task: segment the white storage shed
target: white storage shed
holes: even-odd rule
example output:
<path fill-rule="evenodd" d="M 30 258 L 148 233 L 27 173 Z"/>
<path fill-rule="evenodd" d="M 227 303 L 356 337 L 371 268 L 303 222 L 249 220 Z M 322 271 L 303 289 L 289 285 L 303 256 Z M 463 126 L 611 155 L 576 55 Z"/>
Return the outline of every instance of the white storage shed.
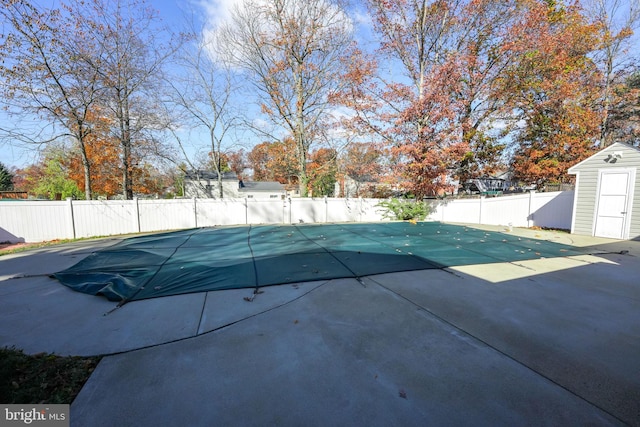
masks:
<path fill-rule="evenodd" d="M 619 239 L 634 239 L 640 237 L 640 148 L 622 143 L 614 143 L 588 158 L 570 168 L 568 172 L 576 175 L 576 182 L 574 198 L 571 233 Z"/>

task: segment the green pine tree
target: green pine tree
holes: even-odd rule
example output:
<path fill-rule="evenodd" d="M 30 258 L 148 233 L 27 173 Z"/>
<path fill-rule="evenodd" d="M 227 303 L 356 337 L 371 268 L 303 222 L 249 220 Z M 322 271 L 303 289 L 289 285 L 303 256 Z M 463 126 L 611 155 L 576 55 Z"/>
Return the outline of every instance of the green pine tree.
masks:
<path fill-rule="evenodd" d="M 7 191 L 13 189 L 13 174 L 9 170 L 4 164 L 0 163 L 0 191 Z"/>

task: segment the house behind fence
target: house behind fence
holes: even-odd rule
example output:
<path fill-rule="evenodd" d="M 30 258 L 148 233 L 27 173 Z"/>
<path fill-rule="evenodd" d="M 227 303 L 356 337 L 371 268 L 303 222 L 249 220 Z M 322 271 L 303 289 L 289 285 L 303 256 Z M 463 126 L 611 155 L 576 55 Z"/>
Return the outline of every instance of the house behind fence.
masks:
<path fill-rule="evenodd" d="M 195 197 L 199 198 L 260 198 L 283 199 L 286 195 L 285 187 L 281 184 L 277 182 L 264 182 L 244 181 L 232 172 L 226 172 L 220 175 L 222 179 L 218 180 L 218 173 L 210 171 L 197 170 L 186 173 L 184 179 L 184 188 L 183 190 L 185 197 L 191 198 Z M 220 195 L 220 185 L 222 188 L 222 197 Z"/>

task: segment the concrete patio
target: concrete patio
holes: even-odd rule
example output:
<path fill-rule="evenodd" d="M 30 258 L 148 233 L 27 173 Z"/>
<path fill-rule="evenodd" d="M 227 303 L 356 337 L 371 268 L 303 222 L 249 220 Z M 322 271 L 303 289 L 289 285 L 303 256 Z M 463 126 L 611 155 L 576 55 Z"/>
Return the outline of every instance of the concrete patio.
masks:
<path fill-rule="evenodd" d="M 56 246 L 0 257 L 0 346 L 15 346 L 29 353 L 50 352 L 66 355 L 106 355 L 72 405 L 71 424 L 76 426 L 255 425 L 640 425 L 640 242 L 590 238 L 549 231 L 472 226 L 478 228 L 584 248 L 591 254 L 499 263 L 470 265 L 264 287 L 255 296 L 251 288 L 197 293 L 129 302 L 120 308 L 104 298 L 74 292 L 48 276 L 74 264 L 97 249 L 115 244 L 120 238 L 103 239 Z"/>

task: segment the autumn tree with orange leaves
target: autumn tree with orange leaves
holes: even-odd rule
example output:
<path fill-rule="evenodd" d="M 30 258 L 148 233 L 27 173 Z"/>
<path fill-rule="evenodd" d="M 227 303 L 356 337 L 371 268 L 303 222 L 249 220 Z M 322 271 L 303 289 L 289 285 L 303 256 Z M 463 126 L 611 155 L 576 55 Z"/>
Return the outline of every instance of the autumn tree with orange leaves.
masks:
<path fill-rule="evenodd" d="M 241 148 L 237 150 L 231 150 L 226 152 L 222 155 L 228 166 L 230 170 L 234 172 L 240 179 L 243 179 L 244 170 L 249 168 L 248 157 L 247 159 L 248 154 L 246 153 L 244 149 Z"/>
<path fill-rule="evenodd" d="M 511 165 L 514 177 L 526 183 L 542 185 L 548 182 L 558 182 L 568 179 L 567 169 L 593 154 L 597 148 L 602 120 L 602 110 L 599 105 L 599 73 L 589 56 L 597 44 L 598 27 L 587 22 L 577 5 L 567 7 L 553 1 L 531 7 L 527 17 L 528 27 L 523 29 L 517 42 L 522 48 L 518 60 L 505 74 L 505 84 L 515 97 L 515 106 L 522 113 L 519 117 L 525 124 L 515 132 L 517 146 Z"/>
<path fill-rule="evenodd" d="M 248 155 L 247 154 L 249 166 L 253 171 L 253 179 L 257 181 L 276 181 L 282 184 L 293 185 L 297 185 L 299 173 L 298 168 L 298 162 L 296 156 L 296 146 L 295 141 L 291 138 L 286 138 L 284 141 L 266 142 L 256 145 Z"/>
<path fill-rule="evenodd" d="M 233 163 L 253 170 L 253 179 L 257 181 L 276 181 L 289 187 L 298 185 L 298 166 L 295 141 L 291 138 L 287 138 L 283 141 L 267 142 L 256 145 L 247 156 L 247 163 L 243 163 L 235 154 L 229 158 Z M 331 148 L 321 147 L 307 155 L 308 186 L 307 191 L 316 196 L 329 195 L 333 194 L 337 171 L 337 151 Z"/>
<path fill-rule="evenodd" d="M 354 142 L 348 146 L 346 150 L 339 159 L 339 171 L 338 178 L 340 181 L 340 193 L 344 196 L 345 188 L 345 179 L 352 179 L 355 193 L 354 196 L 359 197 L 363 196 L 365 190 L 364 185 L 380 181 L 385 175 L 385 156 L 383 148 L 371 142 Z"/>
<path fill-rule="evenodd" d="M 330 196 L 334 193 L 338 167 L 337 156 L 338 158 L 337 149 L 323 147 L 314 151 L 309 154 L 309 164 L 307 165 L 309 173 L 309 185 L 311 194 L 315 197 L 322 196 Z"/>
<path fill-rule="evenodd" d="M 82 199 L 84 195 L 81 190 L 85 185 L 81 154 L 78 146 L 69 141 L 65 144 L 51 144 L 45 148 L 40 161 L 35 164 L 16 170 L 17 182 L 21 190 L 28 191 L 31 196 L 53 198 L 58 196 L 64 198 L 69 197 Z M 119 169 L 120 146 L 116 140 L 107 134 L 100 134 L 96 128 L 88 138 L 86 154 L 91 165 L 92 196 L 97 197 L 111 198 L 121 194 L 121 184 Z M 149 164 L 138 158 L 134 157 L 135 164 L 132 170 L 132 175 L 134 179 L 134 190 L 136 194 L 160 194 L 169 184 L 165 175 Z"/>
<path fill-rule="evenodd" d="M 599 141 L 597 129 L 603 121 L 603 97 L 601 87 L 602 75 L 591 57 L 604 40 L 602 25 L 588 19 L 579 5 L 552 0 L 518 0 L 499 2 L 487 0 L 369 0 L 369 6 L 381 44 L 377 61 L 355 61 L 348 66 L 348 76 L 353 85 L 334 99 L 355 111 L 354 128 L 377 136 L 389 147 L 396 173 L 406 189 L 419 197 L 436 194 L 448 188 L 453 178 L 463 180 L 493 173 L 504 159 L 505 141 L 514 141 L 512 167 L 517 178 L 536 183 L 563 179 L 569 166 L 591 154 Z M 394 66 L 395 75 L 386 75 L 378 61 Z"/>
<path fill-rule="evenodd" d="M 390 79 L 379 75 L 379 69 L 373 68 L 374 61 L 353 62 L 347 75 L 356 87 L 347 89 L 345 96 L 336 98 L 357 112 L 356 120 L 379 136 L 390 149 L 395 161 L 397 175 L 402 178 L 404 187 L 418 196 L 433 194 L 440 188 L 439 180 L 455 163 L 455 158 L 460 156 L 466 149 L 461 140 L 455 138 L 454 120 L 460 108 L 443 88 L 458 84 L 458 70 L 440 60 L 443 42 L 452 24 L 452 18 L 445 2 L 432 3 L 400 0 L 386 1 L 371 0 L 369 4 L 375 28 L 382 40 L 380 51 L 382 57 L 394 64 L 402 74 L 402 78 Z"/>
<path fill-rule="evenodd" d="M 121 181 L 119 171 L 120 162 L 118 142 L 112 138 L 101 136 L 93 134 L 90 139 L 90 143 L 87 147 L 87 156 L 92 166 L 91 173 L 92 187 L 94 195 L 106 197 L 112 196 L 121 192 Z M 80 157 L 77 149 L 70 148 L 64 163 L 68 171 L 68 177 L 80 186 L 84 186 L 84 176 L 81 172 Z"/>
<path fill-rule="evenodd" d="M 449 188 L 450 178 L 455 175 L 463 179 L 493 172 L 498 165 L 503 146 L 498 141 L 502 135 L 492 132 L 494 122 L 509 110 L 509 94 L 501 91 L 500 79 L 502 71 L 515 55 L 510 46 L 509 29 L 519 24 L 521 5 L 518 1 L 500 2 L 485 0 L 456 1 L 368 0 L 369 7 L 377 34 L 381 37 L 380 60 L 393 64 L 402 76 L 387 76 L 371 61 L 352 62 L 347 74 L 354 85 L 335 99 L 353 109 L 360 129 L 368 129 L 370 134 L 379 136 L 390 149 L 396 173 L 406 189 L 419 197 L 436 194 Z"/>
<path fill-rule="evenodd" d="M 96 138 L 89 146 L 87 153 L 92 166 L 92 178 L 93 191 L 95 195 L 107 198 L 111 198 L 122 195 L 122 176 L 120 159 L 121 153 L 121 148 L 118 140 L 112 137 Z M 168 184 L 164 176 L 151 164 L 139 156 L 134 152 L 131 158 L 130 172 L 132 183 L 132 192 L 137 195 L 150 194 L 160 194 Z M 68 170 L 68 178 L 75 182 L 79 187 L 83 187 L 84 179 L 81 169 L 77 149 L 68 149 L 64 163 L 65 169 Z"/>

